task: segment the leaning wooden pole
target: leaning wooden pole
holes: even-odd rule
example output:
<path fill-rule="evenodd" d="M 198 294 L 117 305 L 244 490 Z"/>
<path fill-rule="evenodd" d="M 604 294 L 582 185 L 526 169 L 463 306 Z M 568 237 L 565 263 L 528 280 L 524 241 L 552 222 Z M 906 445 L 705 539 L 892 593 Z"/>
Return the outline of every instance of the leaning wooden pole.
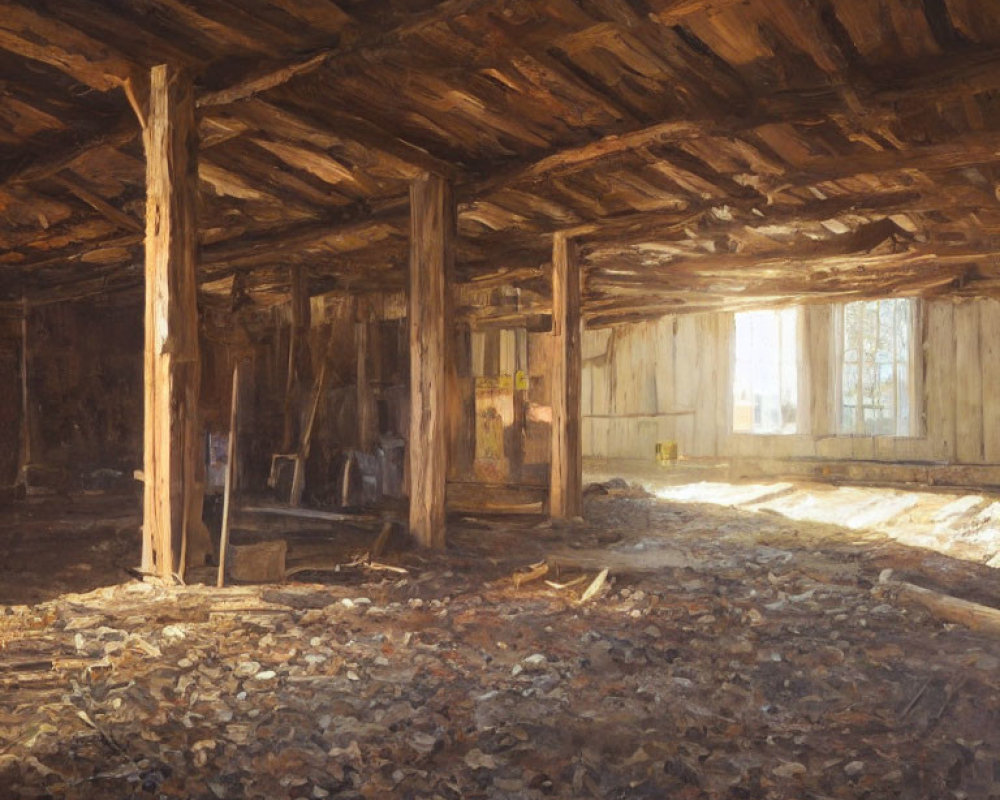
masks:
<path fill-rule="evenodd" d="M 307 268 L 300 265 L 293 265 L 290 269 L 290 283 L 291 287 L 289 341 L 285 396 L 284 423 L 281 453 L 290 453 L 296 434 L 296 423 L 300 410 L 300 395 L 299 388 L 303 380 L 308 380 L 310 370 L 304 368 L 309 362 L 308 342 L 311 323 Z"/>
<path fill-rule="evenodd" d="M 582 513 L 581 361 L 581 294 L 580 273 L 575 242 L 564 234 L 556 233 L 553 243 L 552 274 L 553 308 L 552 415 L 550 487 L 549 507 L 550 516 L 555 519 L 570 519 Z"/>
<path fill-rule="evenodd" d="M 447 277 L 451 272 L 455 223 L 455 208 L 450 184 L 440 176 L 423 174 L 411 182 L 411 233 L 409 274 L 409 312 L 411 405 L 408 449 L 410 484 L 409 524 L 411 534 L 422 547 L 443 548 L 445 544 L 445 501 L 448 451 L 447 442 L 445 374 L 447 346 L 446 337 L 448 312 L 446 290 Z"/>
<path fill-rule="evenodd" d="M 20 371 L 21 389 L 21 460 L 18 475 L 18 482 L 27 488 L 28 482 L 28 473 L 32 458 L 31 435 L 31 415 L 29 389 L 29 343 L 28 339 L 29 327 L 29 308 L 27 298 L 22 295 L 21 336 Z"/>
<path fill-rule="evenodd" d="M 360 302 L 356 312 L 355 331 L 355 339 L 357 355 L 356 366 L 356 391 L 358 442 L 358 449 L 366 454 L 373 450 L 377 434 L 375 400 L 372 393 L 368 371 L 369 354 L 371 350 L 370 333 L 371 324 L 369 310 Z"/>
<path fill-rule="evenodd" d="M 229 435 L 227 446 L 227 459 L 224 486 L 222 522 L 219 552 L 219 561 L 217 577 L 217 587 L 223 587 L 225 580 L 225 573 L 230 532 L 231 498 L 235 472 L 238 413 L 239 381 L 239 365 L 237 361 L 233 367 Z"/>
<path fill-rule="evenodd" d="M 196 258 L 197 140 L 192 83 L 186 75 L 169 65 L 152 68 L 144 137 L 147 165 L 144 369 L 145 373 L 143 570 L 168 579 L 178 570 L 177 558 L 185 527 L 190 533 L 202 527 L 196 481 L 200 436 L 197 421 L 200 374 L 196 293 Z"/>

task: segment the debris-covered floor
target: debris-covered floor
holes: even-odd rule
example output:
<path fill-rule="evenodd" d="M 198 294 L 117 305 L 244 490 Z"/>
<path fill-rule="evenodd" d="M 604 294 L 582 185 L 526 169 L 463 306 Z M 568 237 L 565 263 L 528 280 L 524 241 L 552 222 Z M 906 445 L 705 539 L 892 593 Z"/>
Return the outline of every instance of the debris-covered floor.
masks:
<path fill-rule="evenodd" d="M 311 577 L 324 583 L 215 588 L 170 588 L 138 582 L 6 609 L 0 621 L 0 797 L 167 798 L 397 797 L 404 798 L 1000 798 L 1000 639 L 942 623 L 879 582 L 886 569 L 909 581 L 998 606 L 1000 600 L 993 569 L 904 545 L 880 534 L 788 519 L 775 514 L 657 500 L 614 484 L 587 493 L 585 523 L 554 529 L 537 518 L 455 519 L 445 557 L 390 551 L 382 560 L 409 570 L 408 575 L 358 567 Z M 548 559 L 549 573 L 515 581 L 514 572 Z"/>

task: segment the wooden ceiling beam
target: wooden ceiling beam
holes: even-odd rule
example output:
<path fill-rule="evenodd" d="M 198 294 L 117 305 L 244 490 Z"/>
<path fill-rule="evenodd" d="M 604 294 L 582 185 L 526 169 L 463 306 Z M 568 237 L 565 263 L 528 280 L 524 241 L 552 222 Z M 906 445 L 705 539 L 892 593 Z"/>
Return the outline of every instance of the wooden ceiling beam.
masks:
<path fill-rule="evenodd" d="M 54 180 L 72 194 L 119 227 L 138 233 L 144 233 L 145 225 L 132 216 L 116 208 L 95 193 L 78 182 L 63 175 L 55 175 Z"/>
<path fill-rule="evenodd" d="M 1000 160 L 1000 131 L 982 131 L 951 138 L 944 144 L 922 145 L 903 150 L 884 150 L 834 157 L 815 157 L 795 165 L 788 175 L 774 177 L 781 186 L 802 187 L 869 174 L 884 174 L 911 169 L 927 172 L 939 172 L 993 163 Z"/>
<path fill-rule="evenodd" d="M 71 27 L 19 4 L 7 1 L 4 5 L 0 17 L 0 48 L 29 59 L 50 65 L 88 86 L 99 91 L 108 91 L 119 87 L 139 72 L 135 64 L 108 45 L 94 39 Z"/>
<path fill-rule="evenodd" d="M 471 194 L 479 196 L 500 186 L 534 182 L 581 169 L 597 161 L 637 149 L 701 138 L 737 136 L 769 123 L 800 123 L 815 122 L 835 113 L 851 115 L 851 110 L 844 105 L 844 87 L 832 87 L 825 94 L 814 92 L 788 92 L 756 98 L 751 113 L 736 116 L 690 120 L 671 120 L 620 133 L 612 134 L 579 146 L 567 148 L 527 165 L 522 164 L 488 177 L 470 189 Z M 967 73 L 975 73 L 978 91 L 1000 87 L 1000 50 L 978 56 L 974 66 L 952 64 L 946 74 L 914 79 L 907 84 L 875 91 L 865 99 L 866 116 L 877 115 L 883 107 L 887 115 L 892 113 L 892 105 L 905 101 L 926 102 L 930 88 L 944 89 L 969 78 Z M 894 151 L 873 154 L 868 160 L 877 162 Z"/>
<path fill-rule="evenodd" d="M 675 25 L 680 24 L 689 16 L 700 13 L 709 14 L 718 14 L 723 12 L 729 7 L 742 4 L 745 0 L 653 0 L 649 3 L 651 15 L 664 25 Z"/>
<path fill-rule="evenodd" d="M 45 257 L 9 265 L 25 273 L 53 266 L 64 266 L 84 260 L 88 255 L 100 250 L 126 249 L 143 244 L 144 237 L 142 234 L 132 233 L 100 242 L 89 242 L 46 254 Z"/>
<path fill-rule="evenodd" d="M 687 281 L 655 282 L 643 287 L 606 287 L 598 285 L 591 286 L 592 300 L 612 302 L 616 301 L 645 303 L 652 297 L 676 299 L 686 303 L 696 296 L 713 295 L 726 298 L 763 299 L 783 298 L 790 303 L 798 303 L 811 299 L 820 299 L 829 302 L 838 295 L 865 295 L 869 296 L 922 295 L 932 291 L 967 285 L 975 263 L 966 258 L 932 269 L 929 258 L 897 262 L 888 261 L 879 268 L 858 276 L 844 272 L 783 274 L 779 276 L 734 274 L 726 277 L 706 276 Z"/>
<path fill-rule="evenodd" d="M 985 280 L 980 287 L 975 279 L 966 283 L 970 264 L 958 263 L 939 270 L 931 268 L 931 264 L 923 263 L 921 272 L 881 273 L 876 280 L 861 284 L 819 286 L 805 282 L 779 284 L 774 280 L 739 286 L 728 286 L 719 282 L 709 285 L 668 286 L 659 291 L 648 289 L 643 293 L 593 296 L 585 298 L 583 315 L 588 328 L 606 327 L 679 314 L 733 312 L 763 308 L 810 304 L 824 304 L 899 296 L 930 297 L 947 293 L 981 297 L 996 292 L 996 286 Z"/>
<path fill-rule="evenodd" d="M 298 77 L 310 74 L 343 58 L 361 56 L 369 59 L 389 52 L 389 47 L 424 26 L 455 15 L 468 12 L 477 6 L 489 4 L 492 0 L 440 0 L 431 10 L 410 15 L 409 20 L 387 30 L 379 30 L 372 28 L 355 30 L 351 38 L 358 45 L 329 48 L 311 54 L 266 65 L 260 69 L 225 88 L 201 94 L 196 102 L 197 108 L 207 108 L 234 104 L 281 86 Z"/>
<path fill-rule="evenodd" d="M 237 147 L 216 149 L 205 161 L 229 174 L 245 188 L 262 195 L 277 199 L 290 210 L 295 210 L 316 217 L 332 207 L 346 205 L 353 199 L 339 192 L 332 187 L 321 186 L 320 181 L 296 169 L 290 169 L 265 149 L 260 149 L 252 142 L 239 142 Z"/>
<path fill-rule="evenodd" d="M 247 11 L 234 4 L 218 0 L 208 9 L 202 4 L 193 3 L 188 0 L 152 0 L 153 4 L 160 7 L 170 15 L 181 21 L 186 27 L 203 32 L 225 46 L 238 48 L 254 53 L 275 57 L 287 52 L 296 45 L 296 38 L 287 32 L 264 21 L 262 15 Z"/>
<path fill-rule="evenodd" d="M 145 72 L 112 47 L 57 21 L 17 4 L 6 4 L 0 17 L 0 48 L 50 65 L 88 86 L 104 92 L 121 86 Z M 286 62 L 259 75 L 242 79 L 222 90 L 202 93 L 196 103 L 202 108 L 234 103 L 271 89 L 347 55 L 355 55 L 371 48 L 341 47 Z M 64 152 L 58 147 L 6 177 L 0 177 L 0 188 L 10 183 L 23 183 L 49 177 L 92 149 L 108 145 L 116 147 L 126 144 L 138 135 L 138 127 L 130 117 L 131 135 L 122 131 L 118 123 L 109 134 L 104 132 L 81 141 L 73 139 Z M 454 177 L 456 172 L 451 165 L 434 158 L 421 149 L 393 137 L 361 120 L 352 120 L 348 126 L 354 139 L 364 144 L 372 143 L 407 167 L 408 178 L 423 169 Z M 386 32 L 377 32 L 376 43 L 384 46 L 438 19 L 469 10 L 488 0 L 442 0 L 433 10 L 410 15 L 407 22 Z"/>
<path fill-rule="evenodd" d="M 104 147 L 118 148 L 127 144 L 139 136 L 139 126 L 133 114 L 129 113 L 120 118 L 108 129 L 79 140 L 73 133 L 64 137 L 68 145 L 64 148 L 52 147 L 50 152 L 37 156 L 5 176 L 0 176 L 0 189 L 13 185 L 24 184 L 46 179 L 71 166 L 80 158 L 97 149 Z"/>
<path fill-rule="evenodd" d="M 590 103 L 602 109 L 610 116 L 637 125 L 637 120 L 632 111 L 627 108 L 605 88 L 595 86 L 581 78 L 548 52 L 547 48 L 552 42 L 542 43 L 535 40 L 526 41 L 516 28 L 498 17 L 490 17 L 488 21 L 492 46 L 488 56 L 481 59 L 477 66 L 483 69 L 496 66 L 496 59 L 493 48 L 499 49 L 498 45 L 506 52 L 512 52 L 533 61 L 541 68 L 567 87 L 576 94 L 580 95 Z"/>
<path fill-rule="evenodd" d="M 340 218 L 291 226 L 256 236 L 209 245 L 204 249 L 202 263 L 220 268 L 249 268 L 272 261 L 276 247 L 287 253 L 299 248 L 309 248 L 340 236 L 355 237 L 367 231 L 375 231 L 386 225 L 401 231 L 406 229 L 405 198 L 398 198 L 395 204 L 390 204 L 386 210 L 368 220 L 360 221 Z M 853 198 L 837 198 L 816 202 L 808 207 L 783 207 L 779 209 L 765 209 L 767 216 L 758 218 L 760 225 L 772 225 L 800 218 L 819 220 L 834 217 L 846 211 L 887 214 L 916 207 L 926 210 L 936 207 L 933 203 L 918 203 L 920 196 L 912 192 L 894 192 L 883 197 Z M 676 214 L 638 213 L 612 218 L 596 224 L 578 227 L 568 231 L 571 235 L 595 238 L 602 241 L 609 237 L 643 239 L 643 232 L 682 231 L 707 219 L 715 205 Z M 550 247 L 550 235 L 556 229 L 554 224 L 549 231 L 523 237 L 519 241 L 518 260 L 529 261 L 528 254 L 537 252 L 542 260 Z M 748 223 L 746 218 L 736 222 L 712 219 L 710 235 Z M 585 246 L 585 252 L 592 252 L 592 246 Z M 509 234 L 503 234 L 500 238 L 509 240 Z"/>
<path fill-rule="evenodd" d="M 723 233 L 797 223 L 816 223 L 846 215 L 882 215 L 945 213 L 951 216 L 967 217 L 982 210 L 983 193 L 975 187 L 960 184 L 957 180 L 937 185 L 938 191 L 928 195 L 916 190 L 893 191 L 882 194 L 846 195 L 814 200 L 805 204 L 787 204 L 767 206 L 739 205 L 727 203 L 698 206 L 677 212 L 639 212 L 612 217 L 567 230 L 568 234 L 581 238 L 584 253 L 592 252 L 608 243 L 626 245 L 639 243 L 698 238 L 712 239 Z M 986 230 L 981 214 L 974 223 L 976 228 Z M 1000 203 L 996 203 L 996 210 L 1000 212 Z"/>
<path fill-rule="evenodd" d="M 696 230 L 706 236 L 714 236 L 721 232 L 748 227 L 780 225 L 796 221 L 818 221 L 834 218 L 845 213 L 867 214 L 872 213 L 888 214 L 910 210 L 935 210 L 944 199 L 926 200 L 916 191 L 898 191 L 880 195 L 838 197 L 815 201 L 807 205 L 764 206 L 754 213 L 755 206 L 736 206 L 726 203 L 707 204 L 677 212 L 641 212 L 617 216 L 571 229 L 566 233 L 584 239 L 584 253 L 604 242 L 629 243 L 660 240 L 664 237 L 687 236 L 687 230 Z"/>
<path fill-rule="evenodd" d="M 308 144 L 294 143 L 274 139 L 268 136 L 254 136 L 249 139 L 254 146 L 261 149 L 280 161 L 285 167 L 300 171 L 320 181 L 327 186 L 336 186 L 342 189 L 349 189 L 348 193 L 370 198 L 379 193 L 379 186 L 362 171 L 344 164 L 321 149 Z M 333 188 L 325 190 L 331 193 L 335 192 Z"/>
<path fill-rule="evenodd" d="M 319 69 L 338 53 L 338 49 L 331 49 L 269 70 L 260 74 L 248 77 L 222 89 L 201 93 L 196 102 L 197 108 L 201 109 L 231 105 L 256 96 L 283 85 L 299 75 L 307 75 Z"/>
<path fill-rule="evenodd" d="M 567 233 L 595 242 L 612 241 L 627 242 L 656 241 L 658 237 L 680 232 L 706 219 L 716 208 L 722 213 L 751 212 L 761 225 L 781 224 L 797 220 L 819 220 L 832 218 L 845 213 L 925 213 L 938 210 L 972 209 L 991 199 L 978 190 L 949 180 L 949 187 L 960 191 L 960 202 L 950 194 L 939 190 L 927 196 L 916 189 L 883 194 L 843 195 L 803 203 L 797 199 L 790 203 L 778 201 L 783 192 L 871 175 L 885 175 L 909 169 L 915 169 L 933 174 L 991 163 L 1000 159 L 1000 132 L 962 136 L 947 145 L 930 145 L 909 150 L 867 154 L 856 158 L 818 158 L 809 162 L 808 168 L 782 176 L 782 184 L 774 189 L 771 205 L 762 204 L 755 198 L 731 198 L 693 205 L 678 212 L 638 212 L 590 222 L 569 229 Z M 745 214 L 731 223 L 718 218 L 710 226 L 716 231 L 747 224 Z"/>
<path fill-rule="evenodd" d="M 630 269 L 628 258 L 622 256 L 613 276 L 602 276 L 600 268 L 591 266 L 588 272 L 587 288 L 605 287 L 611 289 L 632 286 L 638 291 L 649 290 L 661 280 L 671 287 L 681 287 L 686 280 L 695 276 L 698 280 L 723 279 L 740 276 L 747 280 L 761 278 L 834 271 L 853 272 L 857 276 L 885 268 L 916 267 L 943 269 L 948 265 L 965 264 L 1000 254 L 996 247 L 949 247 L 935 243 L 913 246 L 889 252 L 844 251 L 835 253 L 832 246 L 814 255 L 794 250 L 761 254 L 735 255 L 708 254 L 675 259 L 657 266 L 637 265 Z"/>
<path fill-rule="evenodd" d="M 359 129 L 358 123 L 350 126 L 353 136 L 342 133 L 338 126 L 331 127 L 300 112 L 258 99 L 253 99 L 227 107 L 224 111 L 214 112 L 220 115 L 232 116 L 259 131 L 264 131 L 291 141 L 303 141 L 315 147 L 326 149 L 338 147 L 353 148 L 368 148 L 385 168 L 394 172 L 402 179 L 409 180 L 422 171 L 456 174 L 453 166 L 433 157 L 425 151 L 402 140 L 391 138 L 384 132 L 372 128 Z"/>
<path fill-rule="evenodd" d="M 205 269 L 205 280 L 217 279 L 234 270 L 250 268 L 288 258 L 289 254 L 313 248 L 321 248 L 325 241 L 339 240 L 339 250 L 346 252 L 361 249 L 392 236 L 407 236 L 409 218 L 406 210 L 393 209 L 391 212 L 360 221 L 322 221 L 308 223 L 254 236 L 241 237 L 238 241 L 227 241 L 205 246 L 202 251 L 201 263 Z M 275 256 L 278 244 L 283 255 Z"/>
<path fill-rule="evenodd" d="M 64 146 L 52 145 L 47 152 L 31 159 L 6 175 L 0 175 L 0 189 L 13 185 L 27 184 L 49 178 L 63 170 L 72 166 L 74 162 L 96 150 L 105 147 L 117 149 L 129 144 L 139 137 L 140 128 L 134 113 L 130 112 L 120 116 L 106 129 L 80 139 L 78 134 L 71 132 L 62 137 Z M 228 136 L 220 136 L 210 143 L 202 145 L 202 149 L 221 144 L 239 133 Z"/>
<path fill-rule="evenodd" d="M 336 109 L 330 109 L 324 113 L 322 119 L 313 120 L 303 112 L 295 112 L 299 119 L 306 121 L 332 134 L 370 148 L 379 153 L 387 155 L 399 162 L 407 164 L 415 175 L 426 171 L 454 180 L 461 176 L 459 168 L 455 165 L 436 157 L 422 148 L 385 130 L 369 120 L 348 112 Z"/>

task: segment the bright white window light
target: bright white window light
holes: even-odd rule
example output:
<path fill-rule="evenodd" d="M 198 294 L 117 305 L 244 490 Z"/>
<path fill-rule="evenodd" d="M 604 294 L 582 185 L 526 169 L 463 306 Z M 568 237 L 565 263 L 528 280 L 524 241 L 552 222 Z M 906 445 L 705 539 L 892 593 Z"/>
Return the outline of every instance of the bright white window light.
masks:
<path fill-rule="evenodd" d="M 797 432 L 798 378 L 798 308 L 742 312 L 735 313 L 735 357 L 733 381 L 733 432 L 765 434 L 789 434 Z"/>

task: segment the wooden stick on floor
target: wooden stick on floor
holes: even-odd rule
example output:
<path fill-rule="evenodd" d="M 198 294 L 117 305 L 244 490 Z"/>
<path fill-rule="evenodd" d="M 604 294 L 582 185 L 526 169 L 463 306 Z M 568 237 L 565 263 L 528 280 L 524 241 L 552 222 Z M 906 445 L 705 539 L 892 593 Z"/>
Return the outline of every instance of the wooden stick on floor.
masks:
<path fill-rule="evenodd" d="M 226 470 L 224 482 L 224 495 L 217 587 L 223 587 L 225 579 L 226 558 L 229 540 L 231 495 L 235 466 L 239 378 L 239 365 L 236 361 L 233 371 L 231 409 Z"/>
<path fill-rule="evenodd" d="M 979 604 L 903 581 L 894 580 L 889 572 L 884 571 L 880 578 L 880 585 L 888 587 L 895 591 L 899 598 L 921 605 L 937 618 L 943 621 L 962 625 L 972 630 L 1000 636 L 1000 609 Z"/>

